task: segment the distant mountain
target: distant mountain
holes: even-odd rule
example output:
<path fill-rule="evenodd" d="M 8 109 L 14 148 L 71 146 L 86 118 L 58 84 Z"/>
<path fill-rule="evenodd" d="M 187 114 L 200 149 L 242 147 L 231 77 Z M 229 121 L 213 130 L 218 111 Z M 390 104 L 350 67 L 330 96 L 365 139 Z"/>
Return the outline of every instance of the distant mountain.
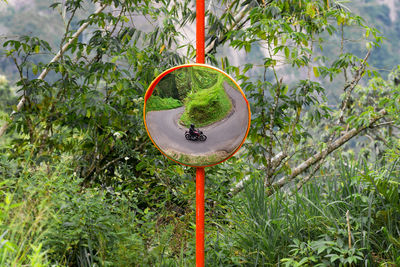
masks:
<path fill-rule="evenodd" d="M 383 75 L 387 74 L 396 66 L 400 64 L 400 5 L 398 0 L 362 0 L 360 1 L 352 1 L 349 5 L 352 10 L 357 14 L 363 17 L 369 25 L 376 27 L 386 39 L 383 42 L 382 46 L 374 51 L 371 56 L 370 61 L 371 65 L 375 66 L 381 73 Z"/>
<path fill-rule="evenodd" d="M 2 55 L 3 44 L 7 37 L 13 39 L 17 39 L 21 36 L 25 35 L 38 37 L 48 42 L 54 49 L 58 51 L 66 23 L 68 18 L 65 18 L 65 11 L 61 8 L 52 9 L 48 7 L 57 1 L 41 0 L 6 0 L 8 2 L 0 1 L 0 75 L 5 75 L 12 83 L 18 79 L 17 71 L 13 63 Z M 84 4 L 84 9 L 77 14 L 75 20 L 71 23 L 72 27 L 78 27 L 76 22 L 81 19 L 94 10 L 93 4 Z M 41 55 L 33 60 L 36 62 L 43 60 L 50 59 L 53 55 Z"/>

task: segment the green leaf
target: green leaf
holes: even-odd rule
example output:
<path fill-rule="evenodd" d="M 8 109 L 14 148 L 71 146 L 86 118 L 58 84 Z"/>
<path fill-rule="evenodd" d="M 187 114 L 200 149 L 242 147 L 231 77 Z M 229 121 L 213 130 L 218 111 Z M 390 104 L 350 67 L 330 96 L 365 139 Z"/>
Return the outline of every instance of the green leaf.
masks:
<path fill-rule="evenodd" d="M 367 28 L 365 35 L 366 38 L 368 38 L 370 33 L 370 28 Z"/>
<path fill-rule="evenodd" d="M 129 23 L 129 19 L 125 16 L 121 16 L 122 20 L 127 23 L 128 21 Z"/>
<path fill-rule="evenodd" d="M 309 2 L 306 7 L 306 14 L 310 16 L 310 17 L 314 17 L 315 15 L 315 10 L 313 5 L 312 2 Z"/>
<path fill-rule="evenodd" d="M 317 79 L 320 75 L 318 67 L 315 67 L 315 65 L 313 68 L 314 75 Z"/>
<path fill-rule="evenodd" d="M 37 75 L 38 71 L 38 69 L 37 65 L 36 65 L 32 63 L 32 71 L 34 75 Z"/>
<path fill-rule="evenodd" d="M 282 95 L 286 95 L 288 91 L 289 87 L 287 85 L 285 86 L 284 87 L 282 93 Z"/>
<path fill-rule="evenodd" d="M 112 58 L 111 61 L 112 63 L 116 63 L 120 58 L 120 56 L 116 56 Z"/>
<path fill-rule="evenodd" d="M 326 255 L 326 257 L 330 257 L 330 262 L 332 262 L 332 263 L 338 259 L 340 259 L 340 256 L 339 256 L 335 254 L 328 254 L 330 255 Z"/>
<path fill-rule="evenodd" d="M 298 262 L 298 266 L 301 266 L 308 262 L 309 259 L 308 258 L 304 258 L 302 259 Z"/>
<path fill-rule="evenodd" d="M 285 47 L 284 50 L 285 56 L 288 60 L 290 57 L 290 51 L 288 47 Z"/>
<path fill-rule="evenodd" d="M 248 54 L 251 50 L 251 44 L 250 43 L 246 43 L 245 46 L 245 50 Z"/>

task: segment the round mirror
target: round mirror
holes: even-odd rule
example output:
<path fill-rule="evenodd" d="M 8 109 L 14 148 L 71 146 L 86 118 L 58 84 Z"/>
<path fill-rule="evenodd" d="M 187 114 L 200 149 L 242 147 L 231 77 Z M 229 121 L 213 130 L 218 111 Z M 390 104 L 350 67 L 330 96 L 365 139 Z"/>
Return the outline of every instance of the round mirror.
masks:
<path fill-rule="evenodd" d="M 164 155 L 178 163 L 195 167 L 203 167 L 215 165 L 231 157 L 243 144 L 249 130 L 250 122 L 250 106 L 243 92 L 237 83 L 226 73 L 216 68 L 202 64 L 189 64 L 175 67 L 168 70 L 159 75 L 150 85 L 145 95 L 144 112 L 144 118 L 146 129 L 153 143 Z"/>

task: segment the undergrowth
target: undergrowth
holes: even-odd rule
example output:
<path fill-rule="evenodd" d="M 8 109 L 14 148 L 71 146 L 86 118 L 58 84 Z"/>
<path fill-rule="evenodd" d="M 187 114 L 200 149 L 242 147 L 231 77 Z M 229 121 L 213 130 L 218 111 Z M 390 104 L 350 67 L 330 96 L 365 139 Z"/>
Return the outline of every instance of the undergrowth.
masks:
<path fill-rule="evenodd" d="M 153 266 L 168 256 L 169 250 L 165 248 L 173 244 L 171 238 L 176 230 L 173 226 L 176 221 L 156 227 L 156 221 L 160 215 L 148 209 L 142 210 L 122 192 L 115 192 L 112 188 L 106 187 L 81 188 L 82 179 L 76 176 L 71 168 L 73 164 L 70 160 L 64 159 L 58 163 L 49 164 L 31 165 L 35 162 L 11 160 L 5 156 L 1 156 L 0 161 L 0 266 Z"/>
<path fill-rule="evenodd" d="M 154 206 L 143 206 L 145 191 L 136 196 L 125 181 L 125 189 L 102 186 L 82 187 L 82 179 L 73 172 L 73 162 L 65 155 L 59 161 L 36 164 L 27 153 L 24 158 L 11 158 L 6 153 L 0 157 L 0 266 L 194 266 L 195 245 L 194 234 L 194 173 L 190 170 L 184 171 L 182 166 L 171 166 L 157 186 L 170 183 L 170 187 L 160 187 L 158 197 Z M 399 160 L 394 160 L 384 165 L 369 165 L 362 161 L 344 160 L 336 164 L 337 172 L 323 176 L 304 186 L 303 190 L 292 195 L 287 191 L 279 191 L 270 196 L 265 192 L 261 173 L 256 171 L 248 172 L 252 177 L 243 192 L 232 198 L 229 191 L 230 176 L 243 175 L 242 168 L 236 167 L 244 163 L 236 159 L 233 169 L 227 164 L 210 168 L 207 178 L 206 219 L 206 265 L 211 266 L 275 266 L 279 263 L 284 266 L 395 266 L 400 264 L 400 241 Z"/>
<path fill-rule="evenodd" d="M 277 192 L 271 197 L 267 196 L 261 179 L 256 175 L 243 193 L 243 197 L 236 203 L 231 218 L 234 227 L 227 236 L 226 242 L 231 239 L 235 240 L 234 246 L 240 255 L 244 258 L 242 262 L 250 266 L 273 266 L 279 262 L 286 266 L 387 266 L 396 266 L 400 264 L 399 232 L 400 228 L 399 175 L 399 162 L 395 161 L 389 167 L 369 166 L 363 162 L 350 161 L 338 163 L 339 173 L 336 175 L 323 177 L 317 181 L 306 185 L 302 192 L 298 192 L 291 196 L 284 192 Z M 350 219 L 347 223 L 346 213 Z"/>

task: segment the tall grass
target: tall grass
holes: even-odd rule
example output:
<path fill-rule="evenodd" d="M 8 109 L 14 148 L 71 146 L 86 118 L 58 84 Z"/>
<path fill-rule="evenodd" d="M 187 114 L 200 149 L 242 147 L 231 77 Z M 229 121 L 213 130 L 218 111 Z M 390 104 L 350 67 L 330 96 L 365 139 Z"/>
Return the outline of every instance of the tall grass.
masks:
<path fill-rule="evenodd" d="M 382 169 L 377 166 L 372 168 L 361 162 L 351 161 L 347 162 L 341 161 L 337 166 L 339 171 L 337 175 L 323 177 L 305 186 L 303 191 L 290 196 L 282 192 L 277 192 L 270 197 L 266 195 L 261 175 L 255 175 L 242 194 L 242 199 L 236 204 L 231 218 L 234 226 L 230 236 L 236 241 L 235 245 L 241 252 L 244 259 L 244 264 L 251 266 L 271 266 L 282 262 L 288 266 L 294 266 L 300 264 L 331 266 L 357 264 L 355 265 L 373 266 L 381 264 L 400 264 L 399 232 L 400 227 L 399 192 L 399 177 L 395 170 L 399 168 L 396 161 L 387 169 Z M 349 215 L 349 223 L 347 223 L 346 216 L 347 210 Z"/>
<path fill-rule="evenodd" d="M 8 162 L 7 165 L 0 164 L 0 183 L 1 187 L 0 194 L 0 230 L 1 234 L 0 249 L 0 266 L 43 266 L 49 264 L 46 257 L 47 249 L 42 248 L 49 220 L 53 216 L 51 199 L 49 195 L 46 191 L 46 187 L 41 186 L 22 173 L 20 177 L 14 176 L 11 170 L 20 171 L 15 162 Z"/>

